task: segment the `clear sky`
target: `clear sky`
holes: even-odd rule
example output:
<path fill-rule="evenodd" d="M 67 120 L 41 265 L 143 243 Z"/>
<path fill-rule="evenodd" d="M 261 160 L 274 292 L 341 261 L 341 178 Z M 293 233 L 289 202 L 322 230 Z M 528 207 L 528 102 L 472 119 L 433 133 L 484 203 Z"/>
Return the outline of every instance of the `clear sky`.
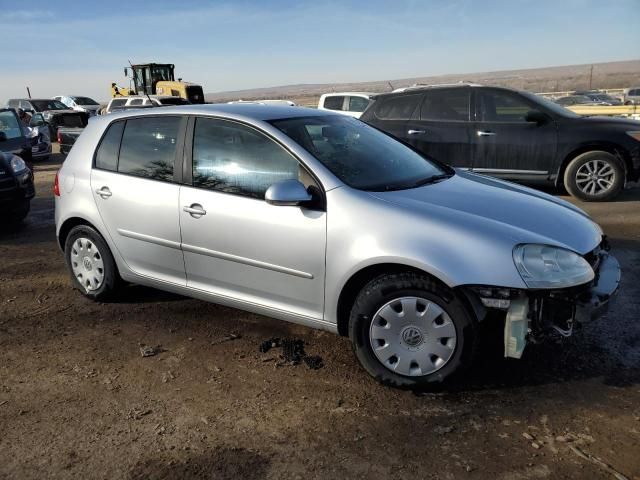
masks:
<path fill-rule="evenodd" d="M 110 1 L 88 0 L 0 0 L 0 105 L 10 97 L 26 96 L 25 85 L 31 86 L 32 96 L 45 97 L 65 94 L 86 95 L 101 100 L 108 98 L 111 81 L 127 86 L 122 70 L 129 60 L 136 64 L 151 61 L 175 64 L 177 76 L 202 84 L 205 92 L 210 92 L 287 84 L 362 81 L 586 63 L 640 58 L 640 0 L 422 0 L 315 1 L 263 0 L 208 1 L 198 0 Z"/>

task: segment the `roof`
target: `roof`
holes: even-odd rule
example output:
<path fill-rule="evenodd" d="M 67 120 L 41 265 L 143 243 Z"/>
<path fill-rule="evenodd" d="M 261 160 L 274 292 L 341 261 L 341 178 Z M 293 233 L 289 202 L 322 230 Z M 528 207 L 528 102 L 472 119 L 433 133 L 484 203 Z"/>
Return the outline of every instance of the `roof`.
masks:
<path fill-rule="evenodd" d="M 323 96 L 347 96 L 354 95 L 371 96 L 376 95 L 374 94 L 376 93 L 359 91 L 359 92 L 355 91 L 352 91 L 348 92 L 329 92 L 322 95 Z"/>
<path fill-rule="evenodd" d="M 318 116 L 326 116 L 328 112 L 310 108 L 263 104 L 251 103 L 237 103 L 235 104 L 215 104 L 170 106 L 159 108 L 150 108 L 138 110 L 132 110 L 124 112 L 113 113 L 104 117 L 111 119 L 145 115 L 169 115 L 173 114 L 196 115 L 223 116 L 240 120 L 254 120 L 265 121 L 279 119 L 299 117 Z"/>

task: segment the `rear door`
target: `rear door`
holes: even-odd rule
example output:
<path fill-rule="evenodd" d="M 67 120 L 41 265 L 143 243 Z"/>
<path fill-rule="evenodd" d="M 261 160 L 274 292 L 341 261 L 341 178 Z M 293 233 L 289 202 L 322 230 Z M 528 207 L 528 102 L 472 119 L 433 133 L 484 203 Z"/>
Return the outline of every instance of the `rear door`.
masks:
<path fill-rule="evenodd" d="M 184 132 L 186 128 L 186 119 L 179 116 L 147 116 L 114 122 L 108 128 L 97 150 L 91 175 L 91 185 L 95 201 L 101 217 L 116 248 L 127 264 L 135 273 L 174 284 L 185 285 L 184 259 L 180 246 L 179 214 L 178 205 Z M 175 171 L 174 164 L 180 165 Z"/>
<path fill-rule="evenodd" d="M 471 153 L 470 128 L 470 87 L 458 87 L 456 88 L 436 88 L 425 91 L 418 116 L 408 121 L 406 127 L 406 139 L 410 144 L 429 157 L 455 167 L 471 168 L 473 159 Z"/>
<path fill-rule="evenodd" d="M 513 91 L 481 87 L 475 89 L 475 111 L 476 121 L 473 125 L 472 136 L 474 161 L 473 166 L 474 171 L 505 178 L 528 180 L 546 180 L 555 161 L 558 137 L 556 124 L 551 117 L 545 123 L 528 122 L 525 118 L 530 111 L 541 111 L 539 105 Z"/>

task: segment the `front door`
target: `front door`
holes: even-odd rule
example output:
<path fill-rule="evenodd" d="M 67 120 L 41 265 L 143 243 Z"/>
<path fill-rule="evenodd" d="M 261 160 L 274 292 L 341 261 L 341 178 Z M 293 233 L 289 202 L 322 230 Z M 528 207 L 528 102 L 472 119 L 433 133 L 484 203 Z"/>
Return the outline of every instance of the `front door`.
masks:
<path fill-rule="evenodd" d="M 319 187 L 295 158 L 274 141 L 252 127 L 231 121 L 196 117 L 193 132 L 192 159 L 192 185 L 180 187 L 180 222 L 188 286 L 250 305 L 290 311 L 303 316 L 319 319 L 323 317 L 326 231 L 326 214 L 322 208 L 313 209 L 296 206 L 273 206 L 264 201 L 265 190 L 272 184 L 286 179 L 298 179 L 310 189 Z"/>
<path fill-rule="evenodd" d="M 425 91 L 418 118 L 410 119 L 406 125 L 406 141 L 430 158 L 455 167 L 470 168 L 472 164 L 471 145 L 469 132 L 470 108 L 470 87 L 457 87 L 455 88 L 436 88 Z"/>
<path fill-rule="evenodd" d="M 174 180 L 174 163 L 184 130 L 180 124 L 187 120 L 176 116 L 146 117 L 115 122 L 109 127 L 96 153 L 95 164 L 91 174 L 91 187 L 96 205 L 110 237 L 126 263 L 137 274 L 176 284 L 185 285 L 184 259 L 180 246 L 179 218 L 178 214 L 179 186 Z"/>
<path fill-rule="evenodd" d="M 545 180 L 549 177 L 551 168 L 554 163 L 557 146 L 557 126 L 550 116 L 547 121 L 542 123 L 530 122 L 525 119 L 529 111 L 540 111 L 537 105 L 516 92 L 486 88 L 476 88 L 475 92 L 476 96 L 476 120 L 472 128 L 472 137 L 474 158 L 473 167 L 474 171 L 505 178 L 537 180 Z"/>

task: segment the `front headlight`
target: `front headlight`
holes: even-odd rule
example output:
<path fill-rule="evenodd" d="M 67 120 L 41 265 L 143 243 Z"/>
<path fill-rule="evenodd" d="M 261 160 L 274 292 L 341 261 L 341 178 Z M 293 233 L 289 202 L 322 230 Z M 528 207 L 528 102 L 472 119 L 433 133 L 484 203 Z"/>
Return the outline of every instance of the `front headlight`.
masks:
<path fill-rule="evenodd" d="M 633 138 L 638 141 L 640 141 L 640 131 L 627 131 L 626 133 Z"/>
<path fill-rule="evenodd" d="M 513 253 L 515 265 L 523 280 L 529 288 L 564 288 L 579 285 L 593 280 L 595 275 L 589 263 L 581 256 L 571 251 L 561 248 L 546 245 L 530 244 L 523 244 L 515 247 Z"/>
<path fill-rule="evenodd" d="M 27 166 L 23 159 L 19 157 L 14 155 L 11 159 L 10 162 L 10 166 L 13 172 L 15 173 L 19 173 L 27 169 Z"/>

